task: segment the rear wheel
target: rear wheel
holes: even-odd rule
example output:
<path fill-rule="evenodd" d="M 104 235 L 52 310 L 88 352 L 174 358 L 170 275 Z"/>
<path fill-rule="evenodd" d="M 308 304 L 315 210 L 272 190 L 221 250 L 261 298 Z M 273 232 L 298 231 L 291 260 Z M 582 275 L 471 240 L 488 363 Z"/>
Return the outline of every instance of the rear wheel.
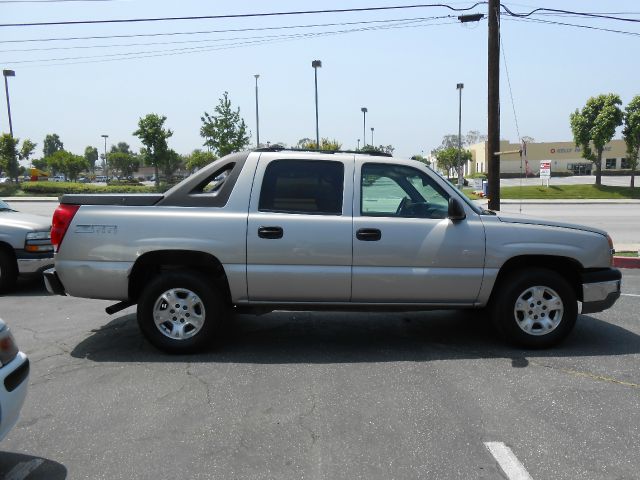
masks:
<path fill-rule="evenodd" d="M 492 311 L 492 319 L 498 329 L 508 341 L 528 348 L 545 348 L 553 346 L 562 341 L 573 329 L 577 316 L 577 298 L 574 290 L 564 277 L 553 271 L 539 268 L 531 268 L 526 270 L 515 272 L 506 277 L 496 288 Z"/>
<path fill-rule="evenodd" d="M 18 273 L 15 257 L 10 253 L 5 250 L 0 249 L 0 293 L 11 289 L 15 285 Z"/>
<path fill-rule="evenodd" d="M 223 324 L 227 314 L 227 307 L 220 294 L 202 275 L 195 272 L 167 272 L 153 279 L 142 293 L 138 306 L 138 323 L 145 337 L 156 347 L 169 353 L 194 353 L 214 343 L 221 336 Z"/>

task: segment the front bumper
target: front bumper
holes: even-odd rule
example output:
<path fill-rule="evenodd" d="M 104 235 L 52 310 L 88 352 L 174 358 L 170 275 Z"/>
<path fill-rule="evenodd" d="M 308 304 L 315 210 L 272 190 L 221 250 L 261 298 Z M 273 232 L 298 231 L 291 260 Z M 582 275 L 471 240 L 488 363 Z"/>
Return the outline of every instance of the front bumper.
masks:
<path fill-rule="evenodd" d="M 0 410 L 1 414 L 0 427 L 0 441 L 11 430 L 18 420 L 21 409 L 24 403 L 27 391 L 30 365 L 28 358 L 23 352 L 19 352 L 17 356 L 9 363 L 0 369 Z"/>
<path fill-rule="evenodd" d="M 593 313 L 599 312 L 612 307 L 620 296 L 621 292 L 621 280 L 622 276 L 620 270 L 613 268 L 607 268 L 583 273 L 582 278 L 582 314 Z"/>
<path fill-rule="evenodd" d="M 53 266 L 54 262 L 53 253 L 47 253 L 46 254 L 38 253 L 34 254 L 25 252 L 16 252 L 17 260 L 18 270 L 21 275 L 35 274 Z"/>
<path fill-rule="evenodd" d="M 58 276 L 55 268 L 49 268 L 43 272 L 44 280 L 47 291 L 52 294 L 61 295 L 67 295 L 63 285 Z"/>

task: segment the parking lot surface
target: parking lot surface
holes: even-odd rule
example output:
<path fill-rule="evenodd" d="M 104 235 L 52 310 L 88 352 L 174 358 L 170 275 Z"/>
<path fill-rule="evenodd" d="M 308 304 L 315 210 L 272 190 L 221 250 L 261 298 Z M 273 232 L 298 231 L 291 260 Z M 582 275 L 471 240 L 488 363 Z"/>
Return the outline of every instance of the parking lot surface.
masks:
<path fill-rule="evenodd" d="M 625 270 L 622 299 L 607 313 L 580 316 L 576 329 L 565 344 L 552 350 L 526 351 L 510 348 L 497 339 L 484 316 L 471 312 L 375 313 L 302 313 L 276 312 L 260 317 L 239 315 L 225 342 L 219 348 L 194 356 L 166 356 L 146 344 L 138 330 L 133 307 L 110 317 L 103 311 L 109 302 L 48 295 L 39 282 L 21 283 L 19 290 L 0 298 L 0 311 L 32 363 L 30 389 L 19 423 L 0 446 L 0 477 L 16 479 L 303 479 L 408 479 L 511 478 L 488 446 L 503 444 L 532 479 L 599 479 L 638 478 L 640 467 L 640 332 L 637 314 L 640 303 L 640 275 L 637 270 Z"/>

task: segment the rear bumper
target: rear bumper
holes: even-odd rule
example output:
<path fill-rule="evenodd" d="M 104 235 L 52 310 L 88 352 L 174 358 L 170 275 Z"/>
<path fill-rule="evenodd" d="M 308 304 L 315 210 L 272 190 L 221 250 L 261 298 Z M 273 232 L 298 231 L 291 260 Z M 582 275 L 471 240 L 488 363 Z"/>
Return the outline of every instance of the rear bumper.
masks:
<path fill-rule="evenodd" d="M 55 268 L 51 268 L 44 271 L 43 275 L 46 288 L 49 293 L 59 295 L 67 295 L 63 285 L 58 276 Z"/>
<path fill-rule="evenodd" d="M 621 272 L 615 268 L 608 268 L 601 270 L 586 272 L 582 275 L 582 314 L 593 313 L 599 312 L 612 307 L 620 296 L 621 292 Z"/>
<path fill-rule="evenodd" d="M 0 409 L 1 413 L 0 432 L 0 440 L 6 436 L 16 423 L 19 417 L 19 414 L 24 403 L 27 392 L 29 373 L 29 361 L 25 353 L 19 352 L 15 359 L 8 364 L 0 368 L 0 388 L 3 392 L 0 396 Z"/>

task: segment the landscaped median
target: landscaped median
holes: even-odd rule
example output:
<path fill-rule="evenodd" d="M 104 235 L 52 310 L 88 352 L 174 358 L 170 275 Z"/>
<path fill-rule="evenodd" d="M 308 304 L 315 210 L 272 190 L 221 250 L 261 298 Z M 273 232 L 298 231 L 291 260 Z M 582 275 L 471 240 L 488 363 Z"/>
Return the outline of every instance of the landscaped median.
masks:
<path fill-rule="evenodd" d="M 618 268 L 640 268 L 640 259 L 639 252 L 618 252 L 614 257 L 614 266 Z"/>

